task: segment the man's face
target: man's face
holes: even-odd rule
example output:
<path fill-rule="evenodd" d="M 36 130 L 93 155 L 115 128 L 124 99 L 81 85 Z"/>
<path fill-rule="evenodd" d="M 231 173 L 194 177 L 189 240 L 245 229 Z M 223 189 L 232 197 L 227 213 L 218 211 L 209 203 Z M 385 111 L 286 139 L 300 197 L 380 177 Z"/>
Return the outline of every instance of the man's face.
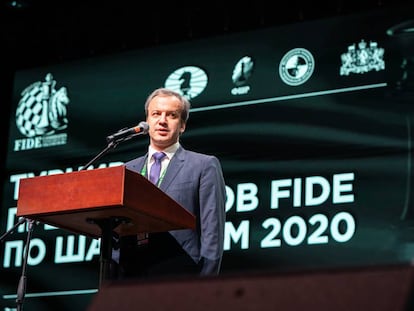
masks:
<path fill-rule="evenodd" d="M 157 150 L 163 149 L 170 146 L 178 141 L 180 135 L 185 129 L 185 123 L 182 122 L 181 117 L 182 105 L 179 100 L 179 99 L 173 96 L 166 96 L 158 95 L 152 99 L 148 106 L 147 122 L 149 125 L 149 133 L 151 146 Z"/>

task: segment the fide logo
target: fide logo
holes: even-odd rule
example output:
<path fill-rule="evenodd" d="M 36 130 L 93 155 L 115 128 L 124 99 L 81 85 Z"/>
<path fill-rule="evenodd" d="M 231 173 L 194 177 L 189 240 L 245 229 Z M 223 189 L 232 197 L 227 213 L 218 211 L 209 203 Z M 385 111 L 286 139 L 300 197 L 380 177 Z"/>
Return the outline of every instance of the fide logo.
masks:
<path fill-rule="evenodd" d="M 300 85 L 304 83 L 310 78 L 313 73 L 315 65 L 314 59 L 311 53 L 307 50 L 303 48 L 295 48 L 286 53 L 282 59 L 279 66 L 279 73 L 281 78 L 283 82 L 291 86 L 296 86 Z"/>
<path fill-rule="evenodd" d="M 14 151 L 28 150 L 30 149 L 47 147 L 66 144 L 67 138 L 66 133 L 57 134 L 68 127 L 67 111 L 67 106 L 70 102 L 66 87 L 62 87 L 56 91 L 56 82 L 53 78 L 52 74 L 48 73 L 43 82 L 39 81 L 32 84 L 22 91 L 20 100 L 16 110 L 16 125 L 21 134 L 27 138 L 15 140 Z"/>

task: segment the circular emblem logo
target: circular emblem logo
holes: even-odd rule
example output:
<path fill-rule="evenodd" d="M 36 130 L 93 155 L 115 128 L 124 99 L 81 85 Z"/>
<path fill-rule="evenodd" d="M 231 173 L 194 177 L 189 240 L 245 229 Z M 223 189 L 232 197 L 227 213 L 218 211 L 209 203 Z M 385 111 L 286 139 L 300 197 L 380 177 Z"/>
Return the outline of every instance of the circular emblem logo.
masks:
<path fill-rule="evenodd" d="M 309 51 L 303 48 L 295 48 L 286 53 L 282 59 L 279 66 L 279 74 L 283 82 L 287 84 L 292 86 L 296 86 L 302 84 L 308 80 L 311 76 L 314 70 L 315 65 L 313 56 Z"/>
<path fill-rule="evenodd" d="M 208 80 L 207 74 L 201 68 L 193 66 L 186 66 L 176 70 L 166 79 L 165 83 L 165 87 L 172 90 L 177 92 L 189 99 L 195 98 L 197 96 L 202 93 L 206 86 L 207 86 Z"/>

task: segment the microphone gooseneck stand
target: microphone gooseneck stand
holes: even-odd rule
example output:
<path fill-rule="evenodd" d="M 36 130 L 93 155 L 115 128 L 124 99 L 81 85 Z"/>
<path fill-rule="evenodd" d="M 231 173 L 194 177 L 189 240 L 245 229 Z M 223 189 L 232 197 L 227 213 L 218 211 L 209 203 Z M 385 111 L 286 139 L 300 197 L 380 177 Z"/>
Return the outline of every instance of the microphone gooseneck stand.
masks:
<path fill-rule="evenodd" d="M 23 217 L 20 217 L 13 227 L 0 237 L 0 241 L 3 242 L 6 237 L 14 232 L 17 227 L 26 222 L 28 223 L 28 231 L 27 235 L 25 248 L 25 252 L 23 256 L 23 261 L 21 277 L 20 277 L 17 290 L 17 296 L 16 300 L 17 306 L 17 311 L 23 311 L 23 304 L 26 292 L 27 276 L 26 277 L 27 263 L 29 254 L 31 237 L 33 230 L 34 221 Z"/>
<path fill-rule="evenodd" d="M 139 124 L 144 123 L 144 130 L 140 132 L 131 134 L 127 136 L 119 137 L 116 136 L 116 134 L 108 136 L 106 139 L 108 144 L 101 152 L 92 159 L 84 166 L 80 169 L 80 171 L 85 170 L 96 161 L 99 159 L 104 155 L 111 149 L 112 149 L 116 148 L 119 143 L 126 141 L 136 136 L 140 135 L 147 134 L 148 130 L 148 126 L 144 121 Z M 121 132 L 125 131 L 125 129 L 121 129 L 116 133 L 121 133 Z"/>
<path fill-rule="evenodd" d="M 109 141 L 107 146 L 98 154 L 85 165 L 80 169 L 80 171 L 85 170 L 90 166 L 104 155 L 111 149 L 117 148 L 116 147 L 120 141 Z"/>

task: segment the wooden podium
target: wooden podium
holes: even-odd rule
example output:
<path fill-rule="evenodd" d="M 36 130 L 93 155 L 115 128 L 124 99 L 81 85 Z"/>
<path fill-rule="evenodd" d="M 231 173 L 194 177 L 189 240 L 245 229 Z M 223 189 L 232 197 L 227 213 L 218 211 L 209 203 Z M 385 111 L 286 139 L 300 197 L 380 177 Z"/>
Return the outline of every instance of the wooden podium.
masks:
<path fill-rule="evenodd" d="M 17 205 L 17 216 L 31 219 L 94 238 L 101 238 L 101 260 L 100 283 L 104 280 L 109 278 L 109 263 L 111 259 L 113 235 L 123 236 L 146 232 L 163 232 L 178 229 L 195 229 L 195 216 L 184 208 L 144 177 L 139 174 L 128 169 L 124 165 L 110 168 L 104 168 L 22 179 L 19 186 L 19 193 Z"/>

